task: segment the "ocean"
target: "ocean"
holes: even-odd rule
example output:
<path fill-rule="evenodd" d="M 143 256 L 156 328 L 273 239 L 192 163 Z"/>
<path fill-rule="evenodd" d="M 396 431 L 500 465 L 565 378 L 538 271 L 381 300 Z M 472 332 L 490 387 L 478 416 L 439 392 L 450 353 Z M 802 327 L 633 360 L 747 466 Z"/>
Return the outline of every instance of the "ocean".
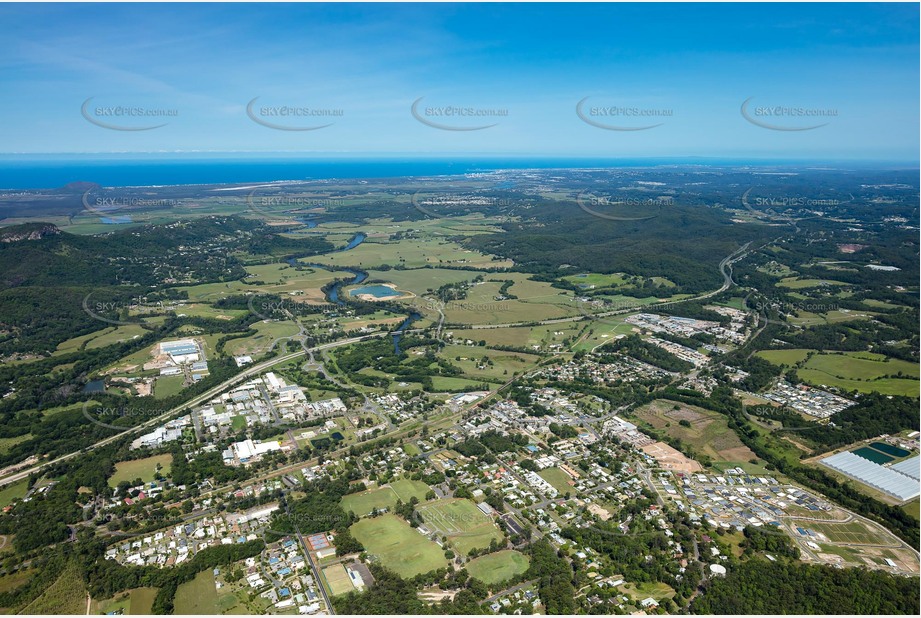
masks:
<path fill-rule="evenodd" d="M 141 158 L 137 156 L 111 157 L 71 155 L 64 157 L 25 155 L 1 155 L 0 160 L 0 189 L 48 189 L 61 187 L 73 182 L 93 182 L 108 187 L 266 182 L 289 180 L 384 178 L 423 176 L 458 175 L 507 169 L 523 169 L 649 167 L 668 165 L 739 165 L 741 161 L 727 161 L 680 159 L 568 159 L 494 158 L 381 158 L 373 159 L 266 157 L 235 158 L 177 157 L 153 156 Z"/>

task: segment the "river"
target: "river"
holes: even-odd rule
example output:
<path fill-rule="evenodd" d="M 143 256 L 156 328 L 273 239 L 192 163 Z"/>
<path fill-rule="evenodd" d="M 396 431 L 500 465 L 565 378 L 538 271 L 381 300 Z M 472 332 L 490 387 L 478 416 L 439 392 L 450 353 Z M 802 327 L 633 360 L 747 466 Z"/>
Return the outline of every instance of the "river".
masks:
<path fill-rule="evenodd" d="M 356 285 L 365 281 L 370 276 L 366 271 L 348 267 L 334 267 L 317 263 L 299 263 L 295 257 L 289 257 L 284 260 L 293 267 L 304 266 L 326 270 L 330 272 L 349 272 L 353 278 L 349 280 L 337 280 L 333 287 L 329 289 L 326 295 L 329 301 L 343 307 L 346 303 L 341 296 L 341 291 L 344 286 Z M 422 317 L 418 312 L 411 311 L 397 329 L 392 332 L 395 353 L 400 354 L 399 342 L 407 328 L 415 321 Z M 367 238 L 366 234 L 359 232 L 345 246 L 326 253 L 328 254 L 346 251 L 353 249 L 359 245 Z"/>

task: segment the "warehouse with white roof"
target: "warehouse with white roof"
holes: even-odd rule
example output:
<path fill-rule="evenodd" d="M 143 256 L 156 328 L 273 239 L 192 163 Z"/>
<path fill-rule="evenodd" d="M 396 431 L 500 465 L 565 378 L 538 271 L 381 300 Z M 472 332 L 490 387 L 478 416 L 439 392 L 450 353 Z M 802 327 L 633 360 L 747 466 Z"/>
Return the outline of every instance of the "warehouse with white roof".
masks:
<path fill-rule="evenodd" d="M 824 465 L 849 477 L 861 482 L 901 501 L 907 501 L 921 494 L 921 487 L 918 480 L 894 470 L 887 468 L 849 452 L 843 452 L 825 458 L 819 461 Z"/>
<path fill-rule="evenodd" d="M 909 476 L 917 481 L 921 481 L 921 457 L 915 456 L 890 466 L 890 469 L 894 470 L 902 474 Z"/>

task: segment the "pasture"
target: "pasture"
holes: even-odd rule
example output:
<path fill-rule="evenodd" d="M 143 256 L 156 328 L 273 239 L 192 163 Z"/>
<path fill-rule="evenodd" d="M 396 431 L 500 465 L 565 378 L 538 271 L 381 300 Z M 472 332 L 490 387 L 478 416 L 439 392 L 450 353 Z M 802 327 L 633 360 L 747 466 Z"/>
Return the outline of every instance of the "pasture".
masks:
<path fill-rule="evenodd" d="M 917 398 L 919 394 L 919 366 L 906 361 L 863 352 L 847 352 L 843 353 L 824 353 L 813 355 L 797 373 L 802 380 L 817 385 L 822 384 L 847 390 L 857 390 L 861 392 L 878 392 L 884 395 L 903 395 Z M 907 377 L 898 377 L 900 374 Z"/>
<path fill-rule="evenodd" d="M 218 598 L 213 572 L 210 568 L 198 573 L 193 580 L 180 585 L 176 591 L 174 603 L 175 613 L 180 614 L 205 615 L 214 615 L 219 613 Z"/>
<path fill-rule="evenodd" d="M 110 487 L 115 487 L 122 481 L 132 482 L 139 477 L 144 482 L 149 482 L 153 480 L 157 469 L 157 465 L 161 465 L 161 474 L 165 477 L 169 476 L 172 460 L 172 454 L 164 454 L 136 460 L 119 462 L 115 464 L 115 471 L 108 481 Z"/>
<path fill-rule="evenodd" d="M 93 601 L 91 613 L 100 614 L 107 614 L 121 610 L 122 615 L 151 615 L 152 606 L 158 590 L 157 588 L 143 587 L 130 589 L 117 594 L 112 598 L 99 601 Z"/>

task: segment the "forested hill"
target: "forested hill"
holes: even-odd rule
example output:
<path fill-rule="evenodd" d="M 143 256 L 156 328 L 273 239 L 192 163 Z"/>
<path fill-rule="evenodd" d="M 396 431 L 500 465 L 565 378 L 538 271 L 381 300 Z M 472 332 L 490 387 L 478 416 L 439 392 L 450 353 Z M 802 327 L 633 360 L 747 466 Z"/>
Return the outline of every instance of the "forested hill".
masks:
<path fill-rule="evenodd" d="M 733 223 L 723 209 L 700 206 L 669 205 L 649 208 L 645 214 L 655 217 L 644 220 L 622 221 L 593 216 L 573 202 L 543 202 L 529 209 L 524 220 L 504 223 L 504 233 L 476 236 L 466 241 L 472 248 L 513 259 L 521 270 L 547 274 L 572 274 L 573 270 L 603 273 L 621 272 L 646 277 L 666 277 L 688 293 L 707 291 L 723 283 L 717 267 L 721 260 L 747 242 L 778 235 L 778 230 L 765 225 Z"/>
<path fill-rule="evenodd" d="M 695 599 L 691 606 L 691 613 L 698 614 L 769 615 L 786 614 L 814 614 L 919 615 L 918 578 L 897 576 L 881 571 L 851 568 L 838 570 L 829 566 L 773 562 L 757 559 L 745 563 L 734 569 L 724 578 L 712 580 L 703 594 Z"/>

